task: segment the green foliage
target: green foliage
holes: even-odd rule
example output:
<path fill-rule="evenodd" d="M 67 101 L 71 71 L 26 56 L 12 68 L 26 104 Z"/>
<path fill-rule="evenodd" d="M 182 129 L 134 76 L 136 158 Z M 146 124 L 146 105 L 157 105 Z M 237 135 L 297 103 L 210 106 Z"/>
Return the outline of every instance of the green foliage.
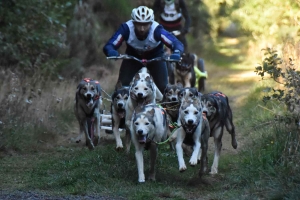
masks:
<path fill-rule="evenodd" d="M 272 36 L 279 40 L 283 37 L 286 37 L 286 34 L 291 34 L 292 37 L 298 29 L 297 24 L 299 19 L 296 17 L 299 13 L 299 5 L 296 1 L 292 0 L 283 1 L 281 0 L 275 0 L 271 1 L 267 0 L 254 0 L 250 1 L 244 0 L 235 0 L 232 7 L 232 18 L 239 23 L 241 28 L 245 31 L 251 33 L 254 37 L 256 39 L 261 36 L 266 37 Z"/>
<path fill-rule="evenodd" d="M 266 103 L 272 100 L 277 100 L 280 102 L 284 103 L 290 112 L 286 117 L 289 119 L 291 118 L 295 120 L 286 120 L 292 122 L 294 121 L 298 123 L 299 118 L 299 114 L 300 90 L 299 91 L 300 85 L 300 72 L 296 70 L 298 68 L 293 64 L 293 60 L 289 57 L 289 63 L 283 63 L 282 59 L 278 57 L 277 51 L 273 50 L 269 48 L 264 50 L 267 52 L 265 54 L 266 56 L 263 61 L 262 65 L 255 68 L 255 72 L 263 79 L 265 78 L 265 75 L 269 75 L 277 84 L 285 86 L 282 88 L 271 88 L 269 87 L 264 90 L 268 95 L 264 96 L 263 101 Z"/>
<path fill-rule="evenodd" d="M 38 0 L 20 1 L 9 0 L 5 1 L 0 1 L 0 33 L 1 31 L 0 40 L 0 52 L 1 58 L 0 63 L 3 65 L 19 64 L 22 68 L 26 68 L 29 70 L 35 70 L 39 67 L 41 63 L 44 63 L 50 59 L 58 56 L 61 51 L 65 48 L 65 36 L 66 24 L 70 19 L 71 13 L 75 0 L 68 0 L 42 1 Z"/>

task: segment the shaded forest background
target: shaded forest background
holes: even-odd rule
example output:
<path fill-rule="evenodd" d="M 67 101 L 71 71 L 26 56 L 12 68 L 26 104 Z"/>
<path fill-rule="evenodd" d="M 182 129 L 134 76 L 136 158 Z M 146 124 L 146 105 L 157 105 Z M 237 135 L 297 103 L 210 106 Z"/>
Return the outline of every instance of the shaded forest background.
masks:
<path fill-rule="evenodd" d="M 113 89 L 118 75 L 119 63 L 108 61 L 102 52 L 103 45 L 123 21 L 127 21 L 133 8 L 140 5 L 152 6 L 151 1 L 143 0 L 30 0 L 23 1 L 13 0 L 1 0 L 0 5 L 0 158 L 6 158 L 17 153 L 21 154 L 46 151 L 59 143 L 59 138 L 73 131 L 77 126 L 73 112 L 74 94 L 78 81 L 85 77 L 98 79 L 103 89 L 110 94 Z M 241 192 L 246 184 L 248 195 L 257 192 L 254 197 L 272 195 L 281 199 L 286 194 L 295 199 L 300 195 L 299 151 L 300 137 L 299 131 L 300 89 L 299 65 L 300 51 L 300 0 L 294 0 L 220 0 L 216 1 L 204 0 L 188 0 L 187 2 L 193 25 L 187 35 L 189 49 L 204 59 L 208 63 L 212 63 L 222 70 L 229 68 L 252 69 L 263 79 L 271 79 L 268 83 L 260 83 L 249 95 L 243 109 L 244 113 L 238 121 L 240 127 L 255 127 L 248 132 L 256 133 L 258 139 L 253 142 L 251 147 L 238 158 L 237 166 L 229 179 L 231 186 L 226 185 L 224 190 L 230 188 Z M 239 42 L 239 50 L 226 51 L 221 47 L 233 45 Z M 75 185 L 75 191 L 80 193 L 82 188 Z M 267 104 L 260 105 L 261 99 Z M 124 44 L 119 51 L 124 52 Z M 223 43 L 227 39 L 232 43 Z M 282 194 L 279 189 L 285 190 Z"/>

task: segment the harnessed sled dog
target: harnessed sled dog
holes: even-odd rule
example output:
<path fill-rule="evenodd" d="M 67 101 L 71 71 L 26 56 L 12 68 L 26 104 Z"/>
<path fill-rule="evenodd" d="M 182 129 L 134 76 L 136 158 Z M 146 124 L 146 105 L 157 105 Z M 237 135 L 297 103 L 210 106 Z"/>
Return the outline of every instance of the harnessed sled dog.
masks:
<path fill-rule="evenodd" d="M 189 99 L 187 98 L 182 101 L 179 111 L 180 112 L 179 116 L 179 120 L 181 124 L 179 128 L 176 130 L 177 134 L 176 149 L 179 165 L 179 171 L 182 172 L 187 169 L 183 156 L 183 144 L 193 147 L 193 151 L 189 163 L 191 166 L 195 166 L 201 158 L 201 165 L 199 173 L 200 178 L 207 170 L 207 164 L 208 162 L 207 157 L 208 141 L 210 134 L 210 129 L 207 118 L 203 115 L 202 104 L 200 98 Z"/>
<path fill-rule="evenodd" d="M 178 118 L 178 113 L 180 105 L 179 98 L 179 93 L 182 89 L 183 87 L 181 83 L 178 83 L 174 85 L 170 84 L 167 85 L 164 91 L 163 97 L 163 101 L 161 101 L 165 104 L 164 106 L 166 109 L 167 115 L 170 122 L 170 124 L 177 122 Z"/>
<path fill-rule="evenodd" d="M 133 79 L 130 84 L 129 95 L 125 108 L 126 110 L 125 123 L 128 130 L 131 126 L 131 124 L 132 116 L 134 111 L 137 106 L 142 106 L 148 104 L 154 104 L 156 103 L 156 99 L 160 99 L 161 100 L 163 96 L 155 84 L 152 78 L 148 72 L 146 67 L 144 67 L 137 73 L 136 73 Z M 130 139 L 128 139 L 129 135 L 130 134 L 126 134 L 126 152 L 128 153 L 130 149 Z"/>
<path fill-rule="evenodd" d="M 181 58 L 182 58 L 180 62 L 175 63 L 171 65 L 168 66 L 171 67 L 171 70 L 169 70 L 170 74 L 168 75 L 170 76 L 169 81 L 172 84 L 174 84 L 178 82 L 182 83 L 183 87 L 194 87 L 196 82 L 196 78 L 194 69 L 194 65 L 195 55 L 193 54 L 187 53 L 183 53 Z"/>
<path fill-rule="evenodd" d="M 143 153 L 144 149 L 148 150 L 150 147 L 150 173 L 149 180 L 155 180 L 155 167 L 157 156 L 157 143 L 166 140 L 169 131 L 168 124 L 166 117 L 166 113 L 165 110 L 159 107 L 154 104 L 149 104 L 144 106 L 136 108 L 132 118 L 132 121 L 130 129 L 131 135 L 131 139 L 135 147 L 135 154 L 137 163 L 138 173 L 138 182 L 145 182 L 144 165 Z"/>
<path fill-rule="evenodd" d="M 99 144 L 100 140 L 100 108 L 102 103 L 101 96 L 101 89 L 100 85 L 98 81 L 87 78 L 85 78 L 78 84 L 75 99 L 74 112 L 79 124 L 80 128 L 79 136 L 76 140 L 77 144 L 81 141 L 83 133 L 85 134 L 86 144 L 89 149 L 94 149 L 95 145 Z M 94 130 L 96 130 L 96 134 L 95 136 Z"/>
<path fill-rule="evenodd" d="M 213 164 L 211 168 L 210 174 L 218 174 L 218 166 L 222 144 L 222 140 L 224 125 L 227 131 L 231 134 L 231 139 L 232 139 L 231 143 L 233 148 L 236 149 L 238 145 L 235 136 L 235 127 L 232 120 L 233 116 L 232 115 L 232 111 L 229 104 L 228 97 L 221 92 L 216 91 L 211 93 L 205 94 L 202 97 L 204 107 L 206 107 L 207 111 L 207 117 L 209 121 L 211 131 L 210 136 L 214 138 L 215 148 L 214 159 Z"/>
<path fill-rule="evenodd" d="M 119 128 L 126 128 L 125 125 L 125 118 L 126 110 L 125 112 L 126 103 L 129 97 L 129 87 L 127 86 L 122 86 L 122 84 L 119 80 L 116 85 L 114 93 L 112 95 L 111 111 L 112 117 L 112 127 L 113 133 L 115 137 L 116 143 L 116 150 L 123 149 L 123 145 L 122 141 L 120 137 L 120 133 Z"/>

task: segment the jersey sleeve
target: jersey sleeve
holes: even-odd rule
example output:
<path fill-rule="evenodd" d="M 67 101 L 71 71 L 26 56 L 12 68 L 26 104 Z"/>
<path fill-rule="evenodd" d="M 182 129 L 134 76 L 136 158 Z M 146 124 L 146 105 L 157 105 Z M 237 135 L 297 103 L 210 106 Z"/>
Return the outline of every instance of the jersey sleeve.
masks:
<path fill-rule="evenodd" d="M 129 28 L 126 23 L 123 23 L 119 28 L 108 41 L 103 48 L 103 51 L 106 56 L 107 56 L 107 52 L 111 50 L 117 50 L 122 44 L 124 40 L 127 41 L 129 36 Z"/>
<path fill-rule="evenodd" d="M 164 29 L 161 25 L 157 26 L 157 27 L 154 32 L 154 36 L 155 40 L 163 42 L 165 45 L 173 51 L 175 50 L 179 50 L 181 54 L 182 53 L 184 52 L 184 47 L 182 43 L 172 34 Z"/>

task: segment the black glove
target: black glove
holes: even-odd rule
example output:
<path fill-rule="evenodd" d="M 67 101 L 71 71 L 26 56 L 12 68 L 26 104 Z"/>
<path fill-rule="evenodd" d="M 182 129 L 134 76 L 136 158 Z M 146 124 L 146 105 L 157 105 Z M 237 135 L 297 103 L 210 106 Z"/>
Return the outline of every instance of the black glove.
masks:
<path fill-rule="evenodd" d="M 184 28 L 181 30 L 181 34 L 184 35 L 188 33 L 189 32 L 188 29 Z"/>
<path fill-rule="evenodd" d="M 119 56 L 119 52 L 115 50 L 109 50 L 107 53 L 107 57 L 114 57 Z"/>

